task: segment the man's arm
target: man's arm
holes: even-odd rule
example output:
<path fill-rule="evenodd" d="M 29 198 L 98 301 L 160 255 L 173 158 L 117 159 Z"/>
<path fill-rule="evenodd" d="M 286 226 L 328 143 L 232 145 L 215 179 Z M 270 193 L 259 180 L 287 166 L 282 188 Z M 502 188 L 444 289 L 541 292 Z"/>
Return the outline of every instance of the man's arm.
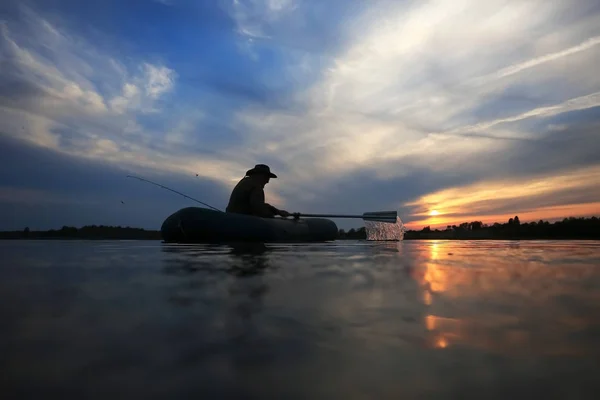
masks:
<path fill-rule="evenodd" d="M 265 203 L 271 210 L 272 211 L 274 215 L 278 215 L 283 217 L 285 218 L 290 216 L 292 214 L 287 211 L 279 209 L 278 209 L 275 207 L 266 203 Z"/>
<path fill-rule="evenodd" d="M 284 210 L 280 210 L 273 206 L 265 202 L 264 190 L 260 188 L 256 188 L 251 192 L 250 202 L 252 209 L 254 215 L 258 215 L 262 217 L 272 218 L 273 216 L 278 215 L 286 217 L 291 214 Z"/>
<path fill-rule="evenodd" d="M 250 204 L 252 209 L 252 213 L 258 216 L 270 218 L 279 213 L 278 209 L 266 203 L 263 189 L 257 187 L 253 189 L 250 195 Z"/>

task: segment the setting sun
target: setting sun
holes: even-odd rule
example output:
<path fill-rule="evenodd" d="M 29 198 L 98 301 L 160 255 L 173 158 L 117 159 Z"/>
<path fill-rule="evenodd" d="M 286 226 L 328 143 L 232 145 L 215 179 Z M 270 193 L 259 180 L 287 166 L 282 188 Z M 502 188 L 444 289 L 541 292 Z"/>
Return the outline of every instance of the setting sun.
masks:
<path fill-rule="evenodd" d="M 435 216 L 439 215 L 439 212 L 437 210 L 434 210 L 430 211 L 429 215 L 431 216 Z"/>

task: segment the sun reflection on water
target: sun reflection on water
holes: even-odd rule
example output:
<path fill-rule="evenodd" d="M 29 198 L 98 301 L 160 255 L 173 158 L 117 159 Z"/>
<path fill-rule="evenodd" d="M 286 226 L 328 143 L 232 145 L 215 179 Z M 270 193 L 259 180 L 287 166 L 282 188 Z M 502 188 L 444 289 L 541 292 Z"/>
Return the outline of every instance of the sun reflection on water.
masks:
<path fill-rule="evenodd" d="M 463 245 L 454 242 L 437 241 L 427 242 L 418 247 L 418 266 L 410 273 L 420 286 L 422 303 L 426 308 L 422 323 L 426 331 L 426 342 L 431 348 L 440 349 L 456 346 L 484 349 L 488 351 L 519 354 L 523 352 L 533 352 L 537 354 L 568 355 L 581 354 L 590 349 L 576 341 L 565 340 L 565 335 L 572 331 L 584 336 L 598 328 L 597 322 L 589 318 L 589 313 L 574 313 L 566 299 L 583 299 L 588 304 L 600 304 L 600 293 L 592 290 L 581 291 L 581 281 L 587 279 L 599 281 L 593 262 L 585 263 L 579 260 L 573 266 L 563 260 L 556 265 L 549 265 L 543 257 L 545 252 L 531 250 L 531 254 L 523 251 L 523 246 L 495 248 L 484 245 L 476 248 L 473 244 Z M 541 326 L 552 327 L 541 330 L 535 328 Z"/>
<path fill-rule="evenodd" d="M 449 344 L 446 338 L 442 336 L 438 338 L 436 342 L 436 347 L 442 349 L 446 348 Z"/>

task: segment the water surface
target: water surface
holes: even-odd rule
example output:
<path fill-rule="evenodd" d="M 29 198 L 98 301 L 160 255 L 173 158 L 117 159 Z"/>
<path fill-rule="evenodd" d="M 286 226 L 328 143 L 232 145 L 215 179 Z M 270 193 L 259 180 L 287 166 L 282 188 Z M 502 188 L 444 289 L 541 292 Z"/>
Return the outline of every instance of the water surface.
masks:
<path fill-rule="evenodd" d="M 68 396 L 76 398 L 134 397 L 139 398 L 342 398 L 346 399 L 451 398 L 597 398 L 600 372 L 600 242 L 586 241 L 473 241 L 337 242 L 328 244 L 225 247 L 215 246 L 172 246 L 150 241 L 1 241 L 0 246 L 0 357 L 2 398 Z"/>

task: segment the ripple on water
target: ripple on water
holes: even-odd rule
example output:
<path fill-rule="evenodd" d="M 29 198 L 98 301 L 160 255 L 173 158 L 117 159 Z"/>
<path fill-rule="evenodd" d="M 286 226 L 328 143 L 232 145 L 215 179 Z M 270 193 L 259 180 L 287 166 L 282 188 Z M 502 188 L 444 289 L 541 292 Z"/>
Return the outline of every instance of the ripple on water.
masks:
<path fill-rule="evenodd" d="M 372 241 L 398 241 L 403 240 L 404 234 L 406 231 L 406 229 L 400 218 L 401 217 L 397 217 L 395 224 L 381 222 L 369 221 L 365 221 L 365 225 L 367 237 L 367 240 Z"/>
<path fill-rule="evenodd" d="M 13 392 L 25 395 L 75 394 L 79 397 L 105 397 L 128 391 L 142 397 L 182 397 L 199 394 L 210 397 L 346 398 L 487 397 L 564 397 L 577 392 L 583 399 L 595 394 L 600 354 L 600 242 L 504 241 L 344 241 L 322 244 L 229 246 L 167 245 L 156 242 L 18 242 L 0 242 L 3 260 L 0 270 L 0 360 Z"/>

